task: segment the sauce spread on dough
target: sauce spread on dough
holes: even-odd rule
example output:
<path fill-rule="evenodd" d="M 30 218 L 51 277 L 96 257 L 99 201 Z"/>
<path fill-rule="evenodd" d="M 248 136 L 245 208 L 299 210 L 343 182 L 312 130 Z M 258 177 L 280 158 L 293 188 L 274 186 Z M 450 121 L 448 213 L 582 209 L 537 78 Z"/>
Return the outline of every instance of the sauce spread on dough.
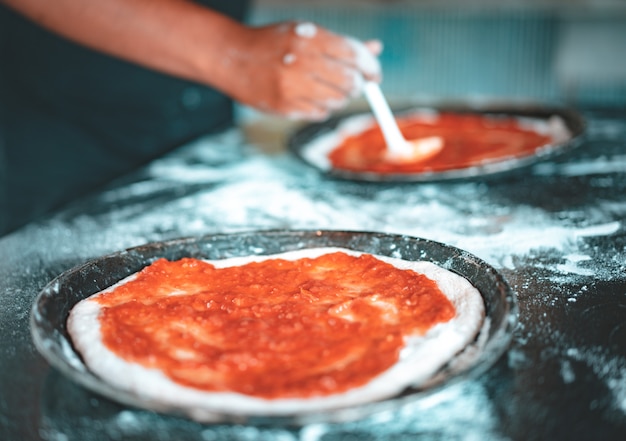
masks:
<path fill-rule="evenodd" d="M 328 156 L 333 168 L 362 172 L 391 173 L 409 173 L 432 172 L 459 169 L 509 158 L 528 156 L 551 141 L 551 137 L 521 126 L 516 118 L 501 116 L 485 116 L 473 114 L 444 113 L 429 117 L 416 115 L 401 117 L 397 119 L 401 131 L 407 140 L 437 136 L 443 138 L 443 149 L 433 157 L 417 162 L 391 162 L 385 159 L 386 145 L 379 127 L 375 125 L 356 135 L 348 137 L 334 150 Z"/>
<path fill-rule="evenodd" d="M 104 344 L 123 359 L 161 370 L 176 383 L 207 391 L 228 391 L 268 398 L 302 398 L 332 394 L 363 385 L 395 363 L 403 346 L 403 336 L 423 334 L 435 324 L 447 321 L 456 316 L 455 308 L 433 281 L 410 270 L 400 270 L 367 254 L 356 257 L 339 251 L 318 257 L 295 260 L 274 259 L 219 269 L 207 262 L 190 258 L 172 262 L 162 259 L 140 271 L 137 278 L 95 298 L 101 305 L 100 323 Z"/>

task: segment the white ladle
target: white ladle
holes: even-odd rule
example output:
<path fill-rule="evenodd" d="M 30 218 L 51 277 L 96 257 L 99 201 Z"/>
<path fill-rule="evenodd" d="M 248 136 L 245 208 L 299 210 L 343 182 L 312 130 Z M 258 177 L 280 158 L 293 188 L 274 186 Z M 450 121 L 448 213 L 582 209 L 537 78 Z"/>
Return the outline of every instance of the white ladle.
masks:
<path fill-rule="evenodd" d="M 364 94 L 381 129 L 387 145 L 387 150 L 386 159 L 396 162 L 416 162 L 428 159 L 438 153 L 443 147 L 443 139 L 436 136 L 416 139 L 414 140 L 406 140 L 400 130 L 389 106 L 378 84 L 371 81 L 366 81 L 364 85 Z"/>

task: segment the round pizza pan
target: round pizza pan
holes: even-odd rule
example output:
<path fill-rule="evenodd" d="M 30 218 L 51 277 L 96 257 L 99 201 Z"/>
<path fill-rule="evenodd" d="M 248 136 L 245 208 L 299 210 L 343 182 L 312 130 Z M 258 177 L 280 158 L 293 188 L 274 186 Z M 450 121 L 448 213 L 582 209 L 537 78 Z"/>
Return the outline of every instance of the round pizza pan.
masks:
<path fill-rule="evenodd" d="M 558 116 L 569 134 L 560 141 L 543 145 L 530 154 L 512 156 L 465 167 L 415 173 L 380 173 L 365 171 L 361 172 L 335 168 L 311 159 L 307 153 L 317 139 L 336 130 L 343 121 L 359 115 L 371 116 L 373 124 L 376 124 L 370 111 L 351 111 L 332 117 L 326 121 L 308 124 L 299 128 L 288 137 L 287 144 L 288 150 L 305 163 L 332 178 L 356 181 L 383 182 L 431 182 L 476 179 L 491 177 L 498 177 L 523 170 L 537 163 L 568 152 L 582 144 L 586 128 L 585 120 L 577 111 L 568 108 L 530 104 L 492 104 L 474 105 L 461 102 L 457 103 L 442 103 L 425 106 L 403 105 L 393 106 L 393 113 L 397 116 L 407 115 L 418 112 L 450 112 L 456 114 L 471 114 L 487 116 L 500 116 L 530 118 L 545 121 Z"/>
<path fill-rule="evenodd" d="M 94 259 L 63 273 L 46 285 L 36 298 L 31 311 L 31 331 L 35 346 L 49 363 L 67 377 L 93 392 L 127 405 L 185 417 L 204 422 L 244 422 L 252 424 L 275 424 L 300 425 L 315 422 L 341 422 L 359 419 L 381 411 L 397 408 L 409 402 L 423 401 L 453 384 L 475 378 L 491 367 L 507 349 L 517 320 L 517 305 L 515 295 L 505 280 L 495 269 L 476 257 L 455 247 L 416 237 L 380 233 L 344 231 L 273 230 L 201 236 L 153 243 L 128 249 Z M 220 259 L 239 256 L 275 254 L 282 252 L 316 247 L 340 247 L 413 261 L 429 261 L 465 277 L 480 291 L 485 303 L 486 317 L 482 328 L 474 343 L 458 354 L 425 385 L 409 388 L 390 398 L 361 405 L 312 412 L 296 413 L 280 416 L 253 416 L 222 412 L 218 409 L 204 410 L 170 405 L 165 402 L 146 399 L 134 393 L 118 389 L 102 380 L 87 368 L 73 346 L 66 328 L 66 322 L 70 311 L 77 302 L 108 287 L 161 258 L 175 260 L 185 257 Z"/>

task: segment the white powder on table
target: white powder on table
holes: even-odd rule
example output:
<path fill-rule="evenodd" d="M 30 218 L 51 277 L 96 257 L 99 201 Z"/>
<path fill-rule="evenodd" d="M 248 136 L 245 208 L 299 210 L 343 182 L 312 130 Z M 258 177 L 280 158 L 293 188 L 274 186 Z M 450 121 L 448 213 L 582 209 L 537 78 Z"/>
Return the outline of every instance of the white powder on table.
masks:
<path fill-rule="evenodd" d="M 263 229 L 288 228 L 366 230 L 423 237 L 459 247 L 512 274 L 524 269 L 531 260 L 535 269 L 546 271 L 545 278 L 554 288 L 549 294 L 538 293 L 534 300 L 546 313 L 546 324 L 552 308 L 561 300 L 576 306 L 588 292 L 584 287 L 578 292 L 561 292 L 559 288 L 597 277 L 609 280 L 616 277 L 619 265 L 602 265 L 588 241 L 609 237 L 623 230 L 626 217 L 626 201 L 622 198 L 601 197 L 581 205 L 564 203 L 560 211 L 552 211 L 541 205 L 532 205 L 510 199 L 493 190 L 499 187 L 479 182 L 462 182 L 450 184 L 372 185 L 326 180 L 315 171 L 289 155 L 264 156 L 243 141 L 238 131 L 231 131 L 221 136 L 206 138 L 186 147 L 174 156 L 157 161 L 150 166 L 145 180 L 104 193 L 102 199 L 106 206 L 119 207 L 96 215 L 54 220 L 47 226 L 53 230 L 34 232 L 31 248 L 54 250 L 56 258 L 75 258 L 88 253 L 95 256 L 134 245 L 176 237 Z M 587 364 L 611 391 L 616 409 L 626 411 L 622 359 L 593 348 L 582 348 L 564 336 L 553 343 L 563 353 L 574 346 L 577 350 L 569 359 Z M 537 165 L 530 171 L 537 179 L 580 177 L 603 173 L 593 179 L 608 181 L 597 185 L 610 185 L 621 171 L 611 157 L 590 160 L 573 158 L 565 162 L 548 162 Z M 539 331 L 522 322 L 516 339 L 523 349 L 525 340 L 533 339 Z M 560 366 L 564 382 L 578 382 L 571 363 Z M 626 262 L 626 250 L 615 250 L 615 256 L 599 256 Z M 521 279 L 516 287 L 523 295 L 529 280 Z M 524 363 L 524 352 L 518 351 L 517 363 Z M 45 248 L 37 239 L 45 240 Z"/>

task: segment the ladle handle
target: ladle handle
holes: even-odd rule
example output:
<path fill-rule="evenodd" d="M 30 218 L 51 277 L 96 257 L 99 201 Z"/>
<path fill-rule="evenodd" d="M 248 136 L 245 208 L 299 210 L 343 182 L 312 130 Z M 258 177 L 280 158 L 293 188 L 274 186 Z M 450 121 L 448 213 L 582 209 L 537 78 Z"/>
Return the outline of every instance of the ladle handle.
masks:
<path fill-rule="evenodd" d="M 407 143 L 400 130 L 389 106 L 378 84 L 371 81 L 366 81 L 364 85 L 364 93 L 367 100 L 382 131 L 389 150 L 393 153 L 403 154 L 407 151 L 406 147 Z"/>

